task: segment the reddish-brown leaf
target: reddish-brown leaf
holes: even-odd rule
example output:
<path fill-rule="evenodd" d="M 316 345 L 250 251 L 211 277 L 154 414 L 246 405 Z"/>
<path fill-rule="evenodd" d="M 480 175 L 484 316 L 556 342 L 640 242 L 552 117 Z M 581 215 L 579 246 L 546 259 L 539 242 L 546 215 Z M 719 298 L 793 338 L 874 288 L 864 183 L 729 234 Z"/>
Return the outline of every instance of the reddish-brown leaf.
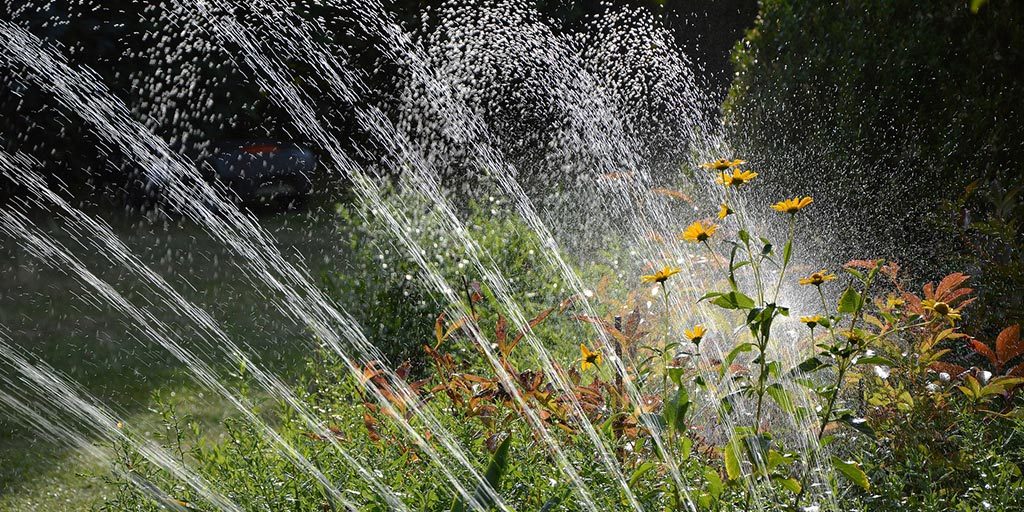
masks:
<path fill-rule="evenodd" d="M 574 294 L 563 300 L 560 304 L 558 308 L 560 312 L 564 313 L 564 312 L 575 304 L 581 298 L 579 294 Z"/>
<path fill-rule="evenodd" d="M 495 335 L 497 342 L 499 346 L 503 346 L 506 340 L 507 334 L 507 320 L 503 315 L 499 314 L 495 331 Z"/>
<path fill-rule="evenodd" d="M 940 361 L 938 362 L 934 362 L 929 365 L 929 369 L 937 373 L 946 373 L 953 379 L 959 378 L 959 377 L 968 372 L 968 369 L 959 365 Z"/>
<path fill-rule="evenodd" d="M 553 308 L 549 308 L 539 314 L 528 322 L 528 330 L 531 330 L 546 319 L 553 311 Z M 514 339 L 509 348 L 509 353 L 521 340 L 525 334 L 526 330 L 521 330 Z"/>
<path fill-rule="evenodd" d="M 411 369 L 411 365 L 410 361 L 406 360 L 395 370 L 395 374 L 396 374 L 398 378 L 404 381 L 409 374 Z"/>
<path fill-rule="evenodd" d="M 1006 375 L 1013 377 L 1024 377 L 1024 363 L 1015 366 L 1007 371 Z"/>
<path fill-rule="evenodd" d="M 437 318 L 435 324 L 435 332 L 436 342 L 435 349 L 439 347 L 442 343 L 444 338 L 443 336 L 444 332 L 443 325 L 446 314 L 443 311 Z"/>
<path fill-rule="evenodd" d="M 368 432 L 370 439 L 375 442 L 380 441 L 381 437 L 377 429 L 377 420 L 367 412 L 364 412 L 363 417 L 364 425 Z"/>
<path fill-rule="evenodd" d="M 947 276 L 942 279 L 935 290 L 935 295 L 938 300 L 942 300 L 945 294 L 957 288 L 967 280 L 970 277 L 960 272 L 947 275 Z"/>
<path fill-rule="evenodd" d="M 985 357 L 990 361 L 992 365 L 996 367 L 997 372 L 1001 370 L 1001 364 L 998 358 L 991 348 L 982 342 L 970 337 L 969 342 L 972 348 L 979 354 Z"/>
<path fill-rule="evenodd" d="M 1013 325 L 1001 331 L 996 340 L 996 353 L 1000 361 L 1000 363 L 1004 365 L 1024 353 L 1024 342 L 1022 342 L 1020 335 L 1020 325 Z"/>

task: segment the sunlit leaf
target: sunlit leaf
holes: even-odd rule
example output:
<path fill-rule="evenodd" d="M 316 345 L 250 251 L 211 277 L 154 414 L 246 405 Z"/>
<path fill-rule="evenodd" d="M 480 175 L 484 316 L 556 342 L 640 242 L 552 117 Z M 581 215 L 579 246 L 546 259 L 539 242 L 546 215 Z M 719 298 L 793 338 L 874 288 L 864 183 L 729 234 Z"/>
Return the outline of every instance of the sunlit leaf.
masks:
<path fill-rule="evenodd" d="M 836 457 L 832 457 L 832 462 L 835 468 L 849 480 L 866 491 L 870 490 L 870 484 L 867 475 L 861 468 L 859 464 L 853 461 L 848 462 Z"/>
<path fill-rule="evenodd" d="M 725 446 L 724 455 L 724 460 L 727 477 L 731 480 L 736 480 L 740 478 L 742 474 L 738 449 L 735 442 L 731 442 Z"/>
<path fill-rule="evenodd" d="M 838 305 L 838 311 L 841 313 L 847 313 L 852 314 L 859 310 L 862 304 L 862 299 L 860 294 L 852 287 L 848 287 L 841 296 Z"/>

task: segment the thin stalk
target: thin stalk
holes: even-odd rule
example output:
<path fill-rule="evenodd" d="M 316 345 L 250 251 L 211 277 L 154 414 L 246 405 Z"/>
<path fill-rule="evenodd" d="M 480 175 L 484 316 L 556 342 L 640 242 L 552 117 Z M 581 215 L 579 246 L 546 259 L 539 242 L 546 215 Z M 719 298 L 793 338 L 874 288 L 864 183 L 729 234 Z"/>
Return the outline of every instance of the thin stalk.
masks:
<path fill-rule="evenodd" d="M 671 309 L 669 299 L 669 293 L 663 280 L 661 284 L 663 298 L 665 307 L 665 340 L 662 350 L 663 368 L 662 383 L 664 398 L 662 399 L 667 400 L 668 396 L 668 360 L 667 362 L 668 346 L 670 343 L 670 338 L 671 320 L 669 316 Z"/>
<path fill-rule="evenodd" d="M 788 266 L 789 260 L 790 259 L 784 256 L 783 263 L 776 285 L 774 293 L 774 301 L 778 302 L 778 296 L 784 276 Z M 791 247 L 794 236 L 796 214 L 791 214 L 790 218 L 787 241 L 784 247 L 784 252 L 786 247 Z"/>
<path fill-rule="evenodd" d="M 717 254 L 710 246 L 707 240 L 704 240 L 702 243 L 707 249 L 710 254 L 711 254 L 713 258 L 720 270 L 725 270 L 725 266 L 723 262 L 719 258 Z"/>

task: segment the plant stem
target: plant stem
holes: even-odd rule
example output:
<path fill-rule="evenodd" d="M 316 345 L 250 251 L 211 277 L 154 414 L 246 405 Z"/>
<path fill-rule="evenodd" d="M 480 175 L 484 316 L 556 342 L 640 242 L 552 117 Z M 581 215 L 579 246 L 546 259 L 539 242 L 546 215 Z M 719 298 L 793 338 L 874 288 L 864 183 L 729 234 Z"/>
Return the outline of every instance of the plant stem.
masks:
<path fill-rule="evenodd" d="M 664 397 L 663 400 L 667 400 L 669 395 L 668 388 L 668 362 L 667 357 L 671 326 L 669 294 L 665 281 L 661 281 L 661 285 L 665 308 L 665 341 L 662 352 L 663 366 L 663 370 L 662 380 Z"/>
<path fill-rule="evenodd" d="M 702 242 L 712 256 L 716 264 L 720 270 L 724 270 L 725 268 L 724 264 L 719 258 L 717 254 L 710 246 L 706 239 Z"/>
<path fill-rule="evenodd" d="M 796 215 L 790 215 L 790 218 L 787 241 L 784 250 L 783 263 L 775 289 L 773 301 L 778 302 L 778 296 L 784 276 L 786 272 L 790 258 L 785 255 L 786 247 L 790 247 L 790 255 L 792 243 L 794 237 L 795 223 Z"/>

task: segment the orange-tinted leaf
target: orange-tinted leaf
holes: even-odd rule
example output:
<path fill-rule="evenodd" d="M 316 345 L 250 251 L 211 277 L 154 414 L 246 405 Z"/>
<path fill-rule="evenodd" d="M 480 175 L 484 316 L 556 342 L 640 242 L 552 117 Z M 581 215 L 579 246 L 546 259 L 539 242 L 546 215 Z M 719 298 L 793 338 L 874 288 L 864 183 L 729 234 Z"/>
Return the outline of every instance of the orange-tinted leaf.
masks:
<path fill-rule="evenodd" d="M 957 288 L 966 281 L 970 277 L 962 273 L 954 273 L 948 275 L 942 279 L 935 290 L 935 296 L 939 298 L 943 298 L 945 294 Z"/>
<path fill-rule="evenodd" d="M 844 267 L 859 268 L 869 269 L 873 269 L 877 267 L 880 260 L 851 260 L 843 265 Z"/>
<path fill-rule="evenodd" d="M 929 369 L 937 373 L 947 373 L 952 379 L 958 378 L 967 372 L 968 369 L 956 364 L 938 361 L 940 362 L 934 362 L 929 365 Z"/>
<path fill-rule="evenodd" d="M 1022 342 L 1020 335 L 1020 325 L 1013 325 L 1001 331 L 996 340 L 996 355 L 998 356 L 1000 363 L 1004 365 L 1013 359 L 1024 353 L 1024 342 Z"/>
<path fill-rule="evenodd" d="M 463 316 L 449 326 L 449 327 L 445 332 L 442 339 L 446 340 L 456 331 L 464 326 L 469 319 L 467 316 Z"/>
<path fill-rule="evenodd" d="M 928 283 L 923 286 L 924 295 L 926 299 L 932 299 L 935 297 L 934 288 L 934 283 Z"/>
<path fill-rule="evenodd" d="M 995 353 L 985 344 L 977 339 L 971 338 L 969 342 L 972 348 L 979 354 L 987 358 L 992 364 L 992 365 L 997 367 L 997 370 L 1001 369 L 1001 365 Z"/>
<path fill-rule="evenodd" d="M 436 342 L 435 349 L 441 345 L 444 339 L 444 331 L 443 327 L 444 321 L 446 315 L 443 311 L 437 318 L 435 324 L 435 332 Z"/>

